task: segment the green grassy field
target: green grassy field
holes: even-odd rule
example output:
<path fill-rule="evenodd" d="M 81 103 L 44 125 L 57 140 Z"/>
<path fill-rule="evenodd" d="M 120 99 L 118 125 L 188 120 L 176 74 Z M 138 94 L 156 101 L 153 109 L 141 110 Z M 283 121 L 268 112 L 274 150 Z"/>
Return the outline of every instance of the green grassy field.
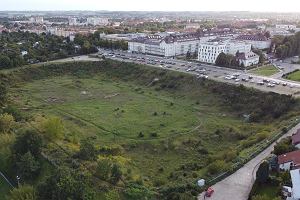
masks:
<path fill-rule="evenodd" d="M 43 69 L 38 67 L 14 72 L 15 80 L 9 90 L 9 101 L 15 106 L 21 110 L 26 119 L 32 120 L 37 116 L 57 116 L 62 119 L 65 127 L 65 138 L 55 142 L 69 154 L 60 153 L 58 147 L 51 143 L 42 152 L 62 163 L 70 163 L 70 158 L 78 152 L 81 140 L 86 138 L 91 137 L 97 149 L 116 146 L 121 147 L 122 153 L 112 158 L 121 163 L 125 181 L 134 181 L 141 182 L 148 187 L 160 188 L 172 184 L 193 184 L 200 178 L 211 179 L 252 154 L 257 148 L 257 143 L 265 143 L 265 139 L 269 139 L 283 127 L 289 125 L 297 113 L 290 114 L 282 118 L 254 123 L 246 122 L 243 114 L 249 111 L 234 110 L 223 101 L 224 97 L 213 92 L 214 83 L 206 81 L 202 82 L 187 75 L 183 75 L 176 72 L 166 72 L 154 69 L 138 68 L 132 65 L 122 69 L 117 66 L 113 70 L 109 67 L 102 69 L 96 73 L 84 71 L 84 67 L 77 69 L 67 66 L 65 74 L 61 73 L 61 68 Z M 225 160 L 226 168 L 209 172 L 209 166 L 217 160 Z M 153 77 L 159 77 L 161 83 L 152 85 Z M 93 170 L 96 163 L 82 161 Z M 256 140 L 256 136 L 263 132 L 267 138 Z M 246 139 L 253 137 L 252 144 L 245 144 Z M 46 166 L 42 174 L 49 174 Z M 97 71 L 101 67 L 94 66 Z M 71 74 L 67 69 L 73 69 Z M 112 67 L 115 63 L 109 63 Z"/>
<path fill-rule="evenodd" d="M 133 169 L 152 179 L 166 179 L 170 172 L 175 171 L 182 165 L 196 160 L 201 165 L 207 161 L 208 155 L 204 155 L 200 160 L 197 143 L 210 154 L 219 154 L 230 148 L 236 148 L 239 142 L 225 135 L 220 141 L 218 135 L 214 134 L 215 130 L 233 129 L 237 131 L 243 131 L 246 135 L 263 130 L 274 131 L 276 127 L 260 124 L 253 124 L 245 123 L 242 118 L 238 118 L 226 111 L 218 104 L 218 100 L 212 94 L 203 94 L 200 99 L 193 95 L 164 92 L 126 82 L 122 82 L 109 80 L 102 76 L 97 76 L 90 78 L 81 78 L 69 76 L 65 76 L 28 82 L 20 87 L 15 87 L 12 92 L 15 103 L 22 109 L 28 110 L 30 114 L 41 113 L 47 115 L 56 115 L 64 119 L 67 137 L 80 139 L 92 136 L 96 138 L 96 144 L 103 145 L 119 144 L 125 147 L 127 156 Z M 205 176 L 205 166 L 197 172 L 197 177 Z M 164 172 L 157 173 L 157 169 L 164 165 Z M 61 141 L 62 145 L 67 148 L 66 141 Z M 165 148 L 169 145 L 172 150 L 166 151 Z M 143 137 L 138 136 L 141 132 Z M 187 145 L 194 142 L 194 145 Z"/>
<path fill-rule="evenodd" d="M 250 73 L 258 75 L 266 76 L 270 76 L 279 72 L 279 70 L 275 67 L 271 65 L 266 65 L 249 71 Z"/>
<path fill-rule="evenodd" d="M 290 73 L 289 76 L 288 74 L 286 78 L 290 80 L 296 81 L 300 81 L 300 71 L 294 71 L 296 72 Z"/>

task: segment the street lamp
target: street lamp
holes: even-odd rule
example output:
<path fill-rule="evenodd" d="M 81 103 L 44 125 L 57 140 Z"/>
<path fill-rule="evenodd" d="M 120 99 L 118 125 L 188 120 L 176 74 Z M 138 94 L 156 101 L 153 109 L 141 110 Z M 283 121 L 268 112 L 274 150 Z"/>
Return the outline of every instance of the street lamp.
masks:
<path fill-rule="evenodd" d="M 16 177 L 18 185 L 19 188 L 19 186 L 20 176 L 17 175 Z"/>

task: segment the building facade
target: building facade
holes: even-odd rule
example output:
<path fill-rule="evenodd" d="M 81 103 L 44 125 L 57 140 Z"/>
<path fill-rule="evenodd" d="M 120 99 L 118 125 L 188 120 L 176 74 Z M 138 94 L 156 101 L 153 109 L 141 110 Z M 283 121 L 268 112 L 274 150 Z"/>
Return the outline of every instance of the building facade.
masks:
<path fill-rule="evenodd" d="M 254 35 L 240 35 L 237 37 L 236 38 L 237 41 L 243 41 L 251 44 L 253 48 L 262 49 L 269 49 L 271 46 L 271 40 L 266 37 L 262 34 L 258 34 Z"/>
<path fill-rule="evenodd" d="M 90 25 L 95 26 L 100 26 L 98 25 L 103 26 L 110 24 L 109 23 L 109 22 L 108 18 L 102 18 L 94 17 L 91 17 L 87 18 L 87 24 Z"/>
<path fill-rule="evenodd" d="M 215 64 L 216 60 L 220 53 L 235 55 L 238 53 L 246 53 L 251 52 L 251 44 L 250 44 L 243 42 L 239 42 L 232 40 L 223 41 L 221 40 L 219 41 L 214 40 L 206 42 L 200 44 L 199 46 L 198 55 L 198 60 L 201 62 Z"/>
<path fill-rule="evenodd" d="M 245 53 L 240 53 L 238 56 L 239 64 L 244 66 L 245 67 L 251 66 L 259 64 L 259 56 L 253 52 L 249 52 Z"/>
<path fill-rule="evenodd" d="M 128 42 L 128 51 L 133 52 L 140 53 L 157 55 L 167 57 L 172 57 L 180 55 L 184 55 L 189 52 L 192 54 L 198 51 L 200 40 L 199 36 L 195 34 L 171 34 L 166 36 L 156 35 L 150 35 L 145 37 L 141 37 L 133 39 Z"/>
<path fill-rule="evenodd" d="M 298 27 L 296 25 L 286 24 L 278 24 L 277 26 L 276 24 L 276 29 L 290 30 L 294 30 Z"/>

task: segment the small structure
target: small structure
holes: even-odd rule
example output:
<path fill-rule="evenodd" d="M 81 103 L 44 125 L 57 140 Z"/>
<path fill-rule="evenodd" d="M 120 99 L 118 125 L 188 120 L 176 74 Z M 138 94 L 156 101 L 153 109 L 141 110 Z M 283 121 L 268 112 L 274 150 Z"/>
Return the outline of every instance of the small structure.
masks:
<path fill-rule="evenodd" d="M 205 184 L 205 180 L 204 179 L 200 179 L 197 181 L 197 185 L 200 187 L 204 186 Z"/>
<path fill-rule="evenodd" d="M 300 129 L 298 129 L 296 133 L 292 135 L 292 143 L 296 148 L 300 149 Z"/>
<path fill-rule="evenodd" d="M 288 171 L 292 169 L 299 168 L 300 166 L 300 150 L 298 150 L 284 154 L 278 156 L 278 161 L 279 169 L 281 170 Z"/>

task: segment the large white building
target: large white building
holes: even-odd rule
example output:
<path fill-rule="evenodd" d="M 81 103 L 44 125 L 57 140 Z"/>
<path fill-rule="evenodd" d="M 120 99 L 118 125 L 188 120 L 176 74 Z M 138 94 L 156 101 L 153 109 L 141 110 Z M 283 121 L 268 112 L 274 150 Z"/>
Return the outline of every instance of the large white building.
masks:
<path fill-rule="evenodd" d="M 269 39 L 262 34 L 256 34 L 254 35 L 238 35 L 240 36 L 236 37 L 236 40 L 241 41 L 243 41 L 251 44 L 253 48 L 262 49 L 269 49 L 271 46 L 271 39 Z"/>
<path fill-rule="evenodd" d="M 90 17 L 88 18 L 87 19 L 87 24 L 90 25 L 97 26 L 101 25 L 99 26 L 104 26 L 109 24 L 109 22 L 108 18 L 91 17 Z"/>
<path fill-rule="evenodd" d="M 184 55 L 189 52 L 193 54 L 198 52 L 199 46 L 200 44 L 220 36 L 225 37 L 229 36 L 232 37 L 232 30 L 215 30 L 213 31 L 206 31 L 190 33 L 161 33 L 154 35 L 149 35 L 144 37 L 140 37 L 133 39 L 128 42 L 128 48 L 130 52 L 136 52 L 141 53 L 158 55 L 168 57 L 174 57 L 180 55 Z"/>
<path fill-rule="evenodd" d="M 238 53 L 247 53 L 251 52 L 251 44 L 243 42 L 231 40 L 225 40 L 227 41 L 219 40 L 213 40 L 206 42 L 202 43 L 199 45 L 198 56 L 198 60 L 201 62 L 215 64 L 216 60 L 220 53 L 235 55 Z"/>
<path fill-rule="evenodd" d="M 198 35 L 196 34 L 171 34 L 166 36 L 156 35 L 151 35 L 144 37 L 137 38 L 130 40 L 128 44 L 128 48 L 130 52 L 134 52 L 141 53 L 150 54 L 168 57 L 172 57 L 185 54 L 188 52 L 193 53 L 197 52 L 197 51 L 199 47 L 200 39 Z"/>
<path fill-rule="evenodd" d="M 44 21 L 42 16 L 38 16 L 34 17 L 30 17 L 29 19 L 29 22 L 32 23 L 42 24 Z"/>
<path fill-rule="evenodd" d="M 290 30 L 294 30 L 298 27 L 296 25 L 286 24 L 278 24 L 277 26 L 276 24 L 276 29 Z"/>
<path fill-rule="evenodd" d="M 69 25 L 72 26 L 76 26 L 77 24 L 77 18 L 73 17 L 71 18 L 69 18 L 68 21 Z"/>

